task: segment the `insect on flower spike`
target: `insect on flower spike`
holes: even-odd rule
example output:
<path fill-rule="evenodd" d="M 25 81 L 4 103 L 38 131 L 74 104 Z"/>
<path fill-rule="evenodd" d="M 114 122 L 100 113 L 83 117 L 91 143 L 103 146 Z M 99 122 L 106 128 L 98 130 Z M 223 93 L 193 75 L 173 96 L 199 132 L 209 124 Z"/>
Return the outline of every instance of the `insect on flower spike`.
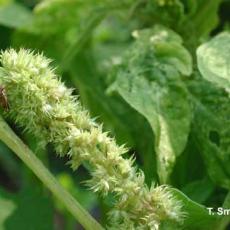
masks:
<path fill-rule="evenodd" d="M 6 93 L 6 89 L 2 86 L 0 86 L 0 106 L 6 111 L 10 110 L 9 109 L 9 105 Z"/>

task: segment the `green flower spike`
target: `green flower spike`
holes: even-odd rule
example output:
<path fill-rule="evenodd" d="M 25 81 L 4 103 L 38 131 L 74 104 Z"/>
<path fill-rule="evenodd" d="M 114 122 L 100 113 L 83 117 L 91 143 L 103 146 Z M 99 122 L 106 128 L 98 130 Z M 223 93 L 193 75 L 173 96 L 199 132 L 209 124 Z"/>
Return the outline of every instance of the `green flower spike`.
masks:
<path fill-rule="evenodd" d="M 175 225 L 182 222 L 184 215 L 182 211 L 180 202 L 176 201 L 165 186 L 155 187 L 153 186 L 149 189 L 144 182 L 144 174 L 133 167 L 134 158 L 126 159 L 121 156 L 128 151 L 124 146 L 118 146 L 113 138 L 109 137 L 108 134 L 102 131 L 102 126 L 96 123 L 82 107 L 77 97 L 72 95 L 72 91 L 65 86 L 56 75 L 53 68 L 48 67 L 51 61 L 43 56 L 24 49 L 17 51 L 11 49 L 1 53 L 0 60 L 2 66 L 0 69 L 0 84 L 6 89 L 10 110 L 3 113 L 12 119 L 17 124 L 40 139 L 43 146 L 48 143 L 52 143 L 57 153 L 61 156 L 68 156 L 72 168 L 76 170 L 81 163 L 86 161 L 90 164 L 92 179 L 87 183 L 93 191 L 98 192 L 104 196 L 110 193 L 114 194 L 117 200 L 114 209 L 110 214 L 112 225 L 114 229 L 159 229 L 166 224 Z"/>

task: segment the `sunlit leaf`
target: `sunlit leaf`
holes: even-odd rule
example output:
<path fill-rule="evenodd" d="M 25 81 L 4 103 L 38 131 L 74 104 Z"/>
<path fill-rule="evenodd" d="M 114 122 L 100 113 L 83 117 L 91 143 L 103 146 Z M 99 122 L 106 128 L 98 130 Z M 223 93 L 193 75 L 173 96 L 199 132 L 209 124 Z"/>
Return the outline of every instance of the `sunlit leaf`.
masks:
<path fill-rule="evenodd" d="M 158 172 L 162 183 L 166 182 L 173 169 L 175 163 L 176 157 L 180 155 L 186 144 L 188 135 L 190 128 L 191 114 L 191 110 L 186 89 L 181 79 L 182 76 L 191 74 L 192 63 L 191 58 L 185 48 L 181 44 L 181 38 L 173 32 L 161 27 L 156 27 L 152 30 L 148 30 L 139 32 L 134 32 L 134 36 L 136 36 L 137 40 L 124 57 L 124 62 L 117 72 L 117 79 L 115 83 L 112 87 L 117 90 L 122 97 L 134 108 L 140 113 L 147 118 L 155 134 L 155 147 L 158 158 Z"/>
<path fill-rule="evenodd" d="M 197 55 L 198 67 L 203 77 L 209 81 L 210 81 L 228 90 L 230 90 L 230 61 L 229 63 L 230 57 L 230 33 L 226 32 L 221 34 L 220 34 L 208 42 L 201 45 L 197 50 Z"/>

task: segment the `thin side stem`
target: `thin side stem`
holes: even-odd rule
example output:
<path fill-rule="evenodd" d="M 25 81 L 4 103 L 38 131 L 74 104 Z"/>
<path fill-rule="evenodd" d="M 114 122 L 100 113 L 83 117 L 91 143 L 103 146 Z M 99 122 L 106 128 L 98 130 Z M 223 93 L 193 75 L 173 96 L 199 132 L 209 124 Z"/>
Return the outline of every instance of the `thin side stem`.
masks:
<path fill-rule="evenodd" d="M 12 130 L 0 115 L 0 139 L 26 164 L 51 192 L 64 204 L 67 209 L 86 230 L 103 230 L 103 227 L 83 208 L 58 182 L 55 178 L 43 164 L 36 156 L 21 140 Z"/>
<path fill-rule="evenodd" d="M 92 33 L 94 28 L 103 20 L 106 14 L 106 12 L 101 12 L 92 16 L 92 17 L 80 35 L 76 41 L 68 48 L 67 49 L 63 56 L 61 67 L 64 69 L 68 68 L 70 63 L 71 63 L 75 56 L 80 52 L 82 48 L 86 43 L 89 39 Z"/>
<path fill-rule="evenodd" d="M 76 56 L 82 49 L 84 45 L 88 42 L 95 28 L 105 19 L 108 14 L 114 11 L 128 7 L 124 2 L 119 3 L 111 4 L 110 5 L 102 7 L 98 7 L 93 10 L 87 23 L 85 27 L 81 32 L 79 36 L 74 42 L 74 43 L 69 46 L 65 52 L 62 59 L 61 66 L 63 69 L 67 69 L 68 67 Z"/>

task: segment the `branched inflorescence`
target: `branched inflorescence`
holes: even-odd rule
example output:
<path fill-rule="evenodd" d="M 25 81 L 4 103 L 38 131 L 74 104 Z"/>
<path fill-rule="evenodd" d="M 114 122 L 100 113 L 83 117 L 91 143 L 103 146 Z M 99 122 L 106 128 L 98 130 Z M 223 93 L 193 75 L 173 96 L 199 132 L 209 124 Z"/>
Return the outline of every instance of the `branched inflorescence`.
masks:
<path fill-rule="evenodd" d="M 156 187 L 152 186 L 150 189 L 145 185 L 144 178 L 144 174 L 133 166 L 134 158 L 126 159 L 121 156 L 128 151 L 124 146 L 118 146 L 113 138 L 106 133 L 102 131 L 102 126 L 96 123 L 82 107 L 77 97 L 72 95 L 72 90 L 68 89 L 57 77 L 53 69 L 49 67 L 50 60 L 39 54 L 35 54 L 30 51 L 22 49 L 17 52 L 11 49 L 1 53 L 0 59 L 2 66 L 0 69 L 0 84 L 4 86 L 7 93 L 10 110 L 4 113 L 21 126 L 28 132 L 32 133 L 41 140 L 42 145 L 49 143 L 53 144 L 57 153 L 61 156 L 67 155 L 70 160 L 71 168 L 76 169 L 83 161 L 87 161 L 91 166 L 91 171 L 92 179 L 87 182 L 91 189 L 104 195 L 111 193 L 115 195 L 117 199 L 114 210 L 110 213 L 112 224 L 116 229 L 161 229 L 162 224 L 166 223 L 175 224 L 180 223 L 183 219 L 180 202 L 176 201 L 165 186 Z"/>

